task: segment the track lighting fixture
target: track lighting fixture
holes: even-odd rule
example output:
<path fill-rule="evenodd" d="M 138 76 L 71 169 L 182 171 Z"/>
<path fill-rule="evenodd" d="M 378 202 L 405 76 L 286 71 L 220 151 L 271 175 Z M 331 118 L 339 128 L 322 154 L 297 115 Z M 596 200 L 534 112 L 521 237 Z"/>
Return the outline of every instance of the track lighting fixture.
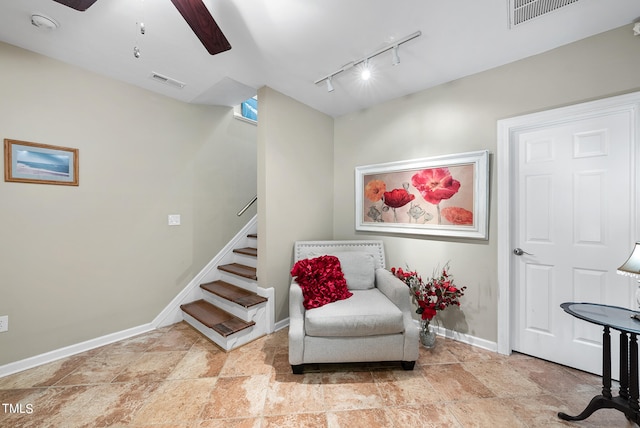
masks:
<path fill-rule="evenodd" d="M 410 35 L 396 41 L 391 45 L 380 49 L 360 59 L 348 63 L 339 69 L 313 82 L 316 84 L 326 81 L 327 89 L 328 92 L 332 92 L 334 89 L 332 82 L 333 77 L 347 70 L 360 64 L 362 64 L 360 77 L 364 80 L 369 80 L 371 77 L 371 73 L 370 60 L 375 57 L 387 51 L 392 50 L 392 65 L 397 65 L 401 62 L 398 53 L 400 44 L 401 45 L 422 35 L 421 31 L 418 31 Z"/>
<path fill-rule="evenodd" d="M 394 66 L 399 64 L 400 63 L 400 59 L 398 54 L 399 46 L 397 45 L 393 47 L 392 52 L 392 65 Z"/>
<path fill-rule="evenodd" d="M 332 84 L 332 76 L 330 76 L 326 79 L 327 91 L 329 92 L 333 92 L 334 90 L 334 88 Z"/>
<path fill-rule="evenodd" d="M 362 80 L 366 81 L 370 79 L 371 75 L 371 70 L 369 66 L 369 60 L 368 58 L 364 61 L 361 72 L 361 76 Z"/>

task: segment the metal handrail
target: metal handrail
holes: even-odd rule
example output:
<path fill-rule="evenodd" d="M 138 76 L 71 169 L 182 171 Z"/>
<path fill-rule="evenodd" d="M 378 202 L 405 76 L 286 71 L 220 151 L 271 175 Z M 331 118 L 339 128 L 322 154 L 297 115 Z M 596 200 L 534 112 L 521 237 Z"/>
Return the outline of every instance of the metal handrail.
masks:
<path fill-rule="evenodd" d="M 237 216 L 240 216 L 249 209 L 249 207 L 257 201 L 257 194 L 253 199 L 242 208 L 237 214 Z"/>

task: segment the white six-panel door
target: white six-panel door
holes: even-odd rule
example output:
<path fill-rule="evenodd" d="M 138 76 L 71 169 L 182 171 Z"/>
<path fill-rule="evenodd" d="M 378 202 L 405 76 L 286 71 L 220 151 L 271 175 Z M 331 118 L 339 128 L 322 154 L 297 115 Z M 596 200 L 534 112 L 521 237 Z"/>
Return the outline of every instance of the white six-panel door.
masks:
<path fill-rule="evenodd" d="M 514 227 L 513 244 L 525 252 L 520 256 L 513 254 L 515 323 L 513 350 L 595 373 L 601 372 L 602 344 L 602 328 L 571 317 L 558 306 L 564 302 L 589 302 L 628 307 L 630 303 L 629 281 L 616 274 L 616 269 L 628 256 L 632 229 L 631 204 L 632 116 L 625 111 L 555 124 L 517 133 L 514 161 L 517 168 L 514 185 L 515 195 L 513 199 Z"/>
<path fill-rule="evenodd" d="M 638 281 L 615 274 L 617 268 L 625 261 L 635 242 L 640 240 L 640 91 L 502 120 L 497 122 L 498 146 L 496 156 L 497 176 L 498 304 L 497 351 L 508 355 L 514 350 L 596 373 L 601 373 L 602 328 L 576 319 L 563 312 L 559 306 L 564 301 L 596 302 L 638 309 L 634 296 Z M 613 348 L 618 348 L 617 333 L 613 331 Z M 523 251 L 520 256 L 512 253 L 517 247 Z"/>

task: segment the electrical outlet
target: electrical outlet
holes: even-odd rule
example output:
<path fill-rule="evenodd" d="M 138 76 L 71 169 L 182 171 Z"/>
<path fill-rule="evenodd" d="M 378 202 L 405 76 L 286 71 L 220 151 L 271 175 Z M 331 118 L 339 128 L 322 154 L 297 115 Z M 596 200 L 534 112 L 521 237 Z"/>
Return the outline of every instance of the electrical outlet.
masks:
<path fill-rule="evenodd" d="M 8 316 L 0 316 L 0 332 L 4 332 L 8 331 Z"/>

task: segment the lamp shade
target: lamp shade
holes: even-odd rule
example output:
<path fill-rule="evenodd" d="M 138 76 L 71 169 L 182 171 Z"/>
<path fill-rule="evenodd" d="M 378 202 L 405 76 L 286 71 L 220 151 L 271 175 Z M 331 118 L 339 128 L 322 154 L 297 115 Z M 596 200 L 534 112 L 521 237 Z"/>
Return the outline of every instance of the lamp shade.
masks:
<path fill-rule="evenodd" d="M 617 269 L 617 273 L 622 275 L 640 278 L 640 242 L 637 241 L 631 254 L 625 263 Z"/>

